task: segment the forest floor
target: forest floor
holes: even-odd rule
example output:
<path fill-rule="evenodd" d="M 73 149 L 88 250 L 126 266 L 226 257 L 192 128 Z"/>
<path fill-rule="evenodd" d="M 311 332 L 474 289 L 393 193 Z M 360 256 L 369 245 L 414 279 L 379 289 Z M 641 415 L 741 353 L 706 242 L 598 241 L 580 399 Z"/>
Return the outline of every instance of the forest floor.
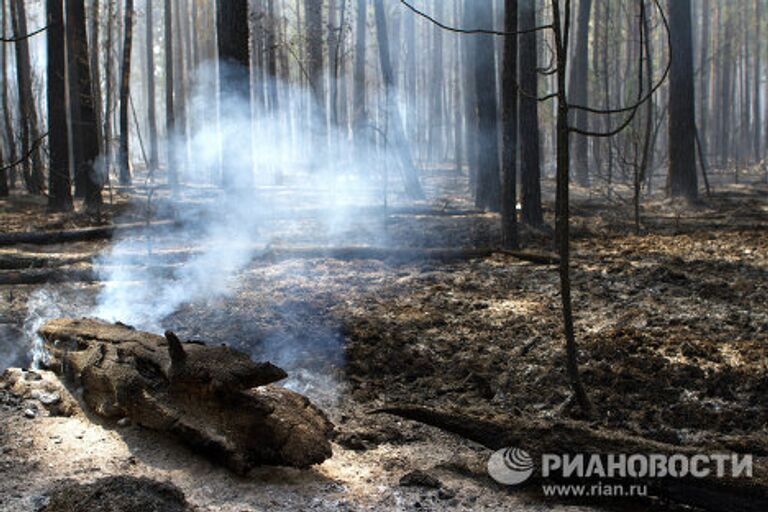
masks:
<path fill-rule="evenodd" d="M 415 404 L 484 416 L 525 415 L 552 419 L 577 417 L 565 374 L 557 268 L 498 254 L 489 257 L 448 262 L 318 258 L 254 261 L 238 272 L 227 294 L 183 304 L 162 323 L 182 337 L 229 344 L 283 366 L 290 374 L 288 385 L 303 392 L 328 411 L 338 430 L 333 458 L 310 471 L 265 467 L 244 478 L 234 477 L 159 436 L 139 429 L 91 422 L 84 416 L 26 418 L 29 402 L 0 390 L 0 510 L 26 510 L 59 479 L 86 481 L 113 474 L 144 475 L 175 482 L 199 510 L 532 510 L 587 510 L 570 503 L 543 503 L 536 496 L 495 486 L 485 475 L 486 449 L 429 427 L 368 411 L 390 404 Z M 659 198 L 644 202 L 641 233 L 635 233 L 630 204 L 576 190 L 573 206 L 573 280 L 576 329 L 584 384 L 596 407 L 595 424 L 678 445 L 719 447 L 766 456 L 768 447 L 768 186 L 757 184 L 718 185 L 715 195 L 687 208 Z M 455 209 L 457 214 L 412 213 L 360 216 L 317 242 L 321 220 L 276 220 L 269 228 L 279 244 L 334 243 L 399 247 L 492 247 L 498 240 L 497 216 L 475 212 L 455 196 L 444 194 L 431 209 Z M 34 301 L 37 315 L 87 315 L 96 299 L 99 283 L 0 286 L 0 357 L 21 365 L 26 345 L 20 330 Z M 36 204 L 5 206 L 1 216 L 9 230 L 30 229 L 29 216 L 39 215 L 35 229 L 85 225 L 89 220 L 65 215 L 51 222 Z M 42 247 L 10 247 L 3 251 L 94 252 L 106 248 L 108 242 L 82 242 Z M 442 490 L 398 485 L 401 476 L 419 468 L 441 480 Z M 522 230 L 526 248 L 547 253 L 551 247 L 548 230 Z M 123 197 L 112 209 L 115 217 L 135 213 Z"/>

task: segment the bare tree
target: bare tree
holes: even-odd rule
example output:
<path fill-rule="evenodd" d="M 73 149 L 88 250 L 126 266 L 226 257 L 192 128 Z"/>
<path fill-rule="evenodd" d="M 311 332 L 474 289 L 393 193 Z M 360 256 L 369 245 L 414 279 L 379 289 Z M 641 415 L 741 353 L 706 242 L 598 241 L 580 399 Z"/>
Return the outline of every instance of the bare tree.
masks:
<path fill-rule="evenodd" d="M 72 147 L 78 149 L 72 153 L 78 155 L 75 170 L 76 183 L 79 183 L 88 213 L 99 214 L 102 203 L 101 191 L 102 181 L 95 168 L 95 163 L 100 153 L 98 131 L 94 98 L 94 86 L 91 80 L 91 71 L 88 41 L 87 37 L 84 0 L 68 0 L 66 5 L 67 13 L 67 34 L 70 53 L 70 69 L 75 71 L 76 82 L 71 84 L 74 88 L 70 90 L 70 97 L 77 97 L 77 101 L 72 103 L 77 106 L 77 111 L 70 110 L 72 117 Z"/>
<path fill-rule="evenodd" d="M 217 0 L 216 9 L 216 19 L 219 65 L 219 94 L 220 116 L 233 115 L 232 108 L 246 106 L 250 117 L 251 102 L 249 68 L 250 64 L 249 43 L 248 8 L 248 0 Z M 235 171 L 234 162 L 228 160 L 243 143 L 249 148 L 251 144 L 251 134 L 249 129 L 246 133 L 238 133 L 236 140 L 232 138 L 225 141 L 222 150 L 222 175 L 224 186 L 232 191 L 239 184 Z M 252 161 L 239 164 L 244 168 L 251 169 Z"/>
<path fill-rule="evenodd" d="M 695 138 L 696 128 L 695 121 L 691 5 L 690 0 L 674 0 L 669 3 L 669 21 L 672 38 L 671 56 L 672 62 L 669 91 L 669 125 L 670 141 L 675 140 L 669 146 L 669 190 L 673 197 L 682 196 L 694 201 L 698 196 L 698 189 L 696 169 Z"/>
<path fill-rule="evenodd" d="M 44 190 L 44 177 L 42 167 L 42 157 L 39 142 L 41 138 L 38 126 L 38 119 L 32 89 L 32 75 L 28 42 L 24 35 L 28 34 L 25 5 L 23 0 L 11 0 L 11 14 L 13 30 L 15 39 L 17 80 L 20 112 L 19 113 L 19 123 L 21 127 L 21 154 L 30 156 L 24 159 L 22 164 L 25 183 L 28 191 L 33 194 L 42 194 Z"/>
<path fill-rule="evenodd" d="M 519 122 L 521 157 L 521 191 L 522 221 L 537 227 L 543 224 L 543 217 L 541 201 L 540 143 L 539 136 L 538 102 L 535 97 L 538 91 L 537 52 L 537 32 L 529 32 L 536 27 L 536 0 L 519 0 L 519 29 L 522 33 L 519 37 L 519 73 L 520 89 L 525 92 L 519 97 Z"/>
<path fill-rule="evenodd" d="M 154 37 L 153 6 L 151 0 L 148 0 L 146 4 L 146 40 L 145 42 L 146 58 L 147 113 L 147 117 L 149 138 L 149 171 L 153 172 L 157 169 L 159 157 L 158 154 L 158 142 L 156 112 L 155 85 L 154 44 Z"/>
<path fill-rule="evenodd" d="M 120 89 L 120 134 L 118 159 L 119 173 L 119 180 L 121 185 L 130 185 L 132 181 L 130 164 L 129 143 L 129 114 L 132 38 L 134 7 L 134 0 L 125 0 L 124 25 Z"/>
<path fill-rule="evenodd" d="M 477 126 L 478 148 L 478 171 L 475 198 L 476 207 L 498 212 L 501 206 L 501 191 L 498 139 L 497 104 L 497 94 L 496 81 L 488 78 L 495 76 L 494 39 L 491 34 L 479 34 L 472 36 L 477 39 L 474 43 L 474 74 L 478 122 Z M 480 27 L 493 27 L 492 3 L 488 2 L 473 3 L 469 13 L 474 25 Z"/>
<path fill-rule="evenodd" d="M 391 63 L 389 51 L 389 42 L 383 0 L 374 0 L 376 27 L 380 61 L 386 96 L 386 115 L 388 120 L 387 125 L 389 129 L 386 135 L 388 139 L 388 145 L 397 152 L 401 165 L 406 193 L 413 198 L 423 198 L 424 194 L 414 164 L 410 145 L 405 135 L 397 103 L 396 89 L 394 72 Z"/>
<path fill-rule="evenodd" d="M 504 48 L 502 78 L 502 122 L 503 144 L 501 192 L 501 208 L 502 242 L 506 248 L 515 249 L 518 245 L 517 220 L 517 161 L 518 127 L 518 87 L 517 64 L 518 52 L 516 35 L 507 35 L 504 39 Z M 505 0 L 504 15 L 504 23 L 505 31 L 511 34 L 517 32 L 518 16 L 518 9 L 517 0 Z"/>
<path fill-rule="evenodd" d="M 73 207 L 69 171 L 69 154 L 66 103 L 60 100 L 65 97 L 66 89 L 66 69 L 64 19 L 62 0 L 46 0 L 46 7 L 48 20 L 47 39 L 47 91 L 48 113 L 49 143 L 49 187 L 48 208 L 52 211 L 70 211 Z"/>

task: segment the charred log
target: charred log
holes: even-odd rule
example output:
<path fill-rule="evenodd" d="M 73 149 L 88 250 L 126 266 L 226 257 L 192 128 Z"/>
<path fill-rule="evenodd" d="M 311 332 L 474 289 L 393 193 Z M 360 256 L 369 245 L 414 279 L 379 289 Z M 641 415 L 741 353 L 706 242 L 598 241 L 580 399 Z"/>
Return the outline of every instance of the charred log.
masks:
<path fill-rule="evenodd" d="M 197 341 L 183 343 L 170 331 L 164 337 L 136 330 L 128 326 L 92 320 L 54 319 L 42 326 L 40 332 L 51 355 L 49 367 L 83 389 L 83 401 L 93 413 L 108 419 L 129 418 L 135 423 L 150 429 L 169 432 L 204 455 L 241 475 L 261 464 L 306 467 L 320 463 L 331 456 L 330 437 L 333 427 L 325 415 L 304 396 L 280 387 L 268 385 L 287 377 L 283 370 L 267 362 L 255 363 L 245 354 L 223 346 L 213 347 Z"/>
<path fill-rule="evenodd" d="M 387 413 L 436 427 L 473 441 L 493 450 L 509 447 L 522 447 L 537 460 L 544 454 L 663 454 L 667 455 L 682 454 L 692 455 L 726 451 L 717 447 L 696 448 L 672 445 L 645 438 L 605 429 L 577 421 L 552 421 L 522 416 L 485 419 L 448 411 L 440 411 L 418 406 L 397 406 L 372 411 L 376 413 Z M 670 478 L 623 479 L 621 483 L 647 485 L 649 496 L 661 497 L 688 506 L 713 512 L 756 512 L 768 509 L 768 462 L 762 457 L 754 457 L 752 478 L 717 477 L 713 475 L 702 478 Z M 528 482 L 542 482 L 540 474 Z M 581 480 L 569 479 L 566 483 L 586 483 Z M 595 481 L 608 482 L 608 479 L 594 477 Z M 586 484 L 595 483 L 588 478 Z"/>

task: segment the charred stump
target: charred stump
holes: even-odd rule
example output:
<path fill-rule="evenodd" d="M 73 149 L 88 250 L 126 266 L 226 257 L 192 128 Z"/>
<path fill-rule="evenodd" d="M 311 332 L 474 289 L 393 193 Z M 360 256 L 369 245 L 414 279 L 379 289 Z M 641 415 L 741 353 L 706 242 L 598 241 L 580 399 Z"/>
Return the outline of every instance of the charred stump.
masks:
<path fill-rule="evenodd" d="M 288 389 L 269 385 L 288 376 L 283 370 L 267 362 L 256 363 L 243 353 L 224 346 L 208 346 L 201 342 L 182 342 L 170 330 L 165 337 L 141 331 L 122 324 L 111 324 L 91 319 L 53 319 L 39 329 L 51 357 L 49 368 L 82 387 L 84 403 L 97 415 L 109 419 L 129 418 L 132 422 L 147 428 L 168 432 L 208 457 L 242 475 L 257 465 L 284 465 L 303 468 L 322 462 L 331 456 L 330 438 L 333 427 L 326 415 L 305 397 Z"/>

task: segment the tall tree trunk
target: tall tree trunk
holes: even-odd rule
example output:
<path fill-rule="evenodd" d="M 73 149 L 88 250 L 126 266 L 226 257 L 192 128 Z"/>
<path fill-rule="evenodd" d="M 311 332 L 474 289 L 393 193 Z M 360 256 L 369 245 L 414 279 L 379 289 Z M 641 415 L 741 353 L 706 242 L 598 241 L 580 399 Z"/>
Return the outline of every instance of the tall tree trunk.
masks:
<path fill-rule="evenodd" d="M 541 201 L 540 150 L 538 110 L 538 103 L 535 98 L 538 92 L 537 51 L 537 33 L 529 33 L 520 36 L 519 59 L 520 86 L 523 92 L 519 99 L 521 163 L 522 220 L 532 226 L 539 226 L 543 224 L 543 217 Z M 519 0 L 519 24 L 521 32 L 533 29 L 536 24 L 536 9 L 535 0 Z"/>
<path fill-rule="evenodd" d="M 32 75 L 28 40 L 22 37 L 28 33 L 24 0 L 11 0 L 11 14 L 14 36 L 19 39 L 15 42 L 18 94 L 20 110 L 19 123 L 21 127 L 21 155 L 31 155 L 22 163 L 25 183 L 28 191 L 32 194 L 42 194 L 44 190 L 44 180 L 37 113 L 32 88 Z"/>
<path fill-rule="evenodd" d="M 61 99 L 65 97 L 66 87 L 66 69 L 64 23 L 62 0 L 46 0 L 46 7 L 48 20 L 47 37 L 47 88 L 49 143 L 49 187 L 48 208 L 52 211 L 70 211 L 73 207 L 70 185 L 68 136 L 66 105 Z"/>
<path fill-rule="evenodd" d="M 103 109 L 101 85 L 100 58 L 102 50 L 99 39 L 100 29 L 100 5 L 99 0 L 92 0 L 91 9 L 91 14 L 89 18 L 89 30 L 90 36 L 89 53 L 93 99 L 97 128 L 97 143 L 101 153 L 105 150 L 105 145 L 103 127 Z"/>
<path fill-rule="evenodd" d="M 311 128 L 316 138 L 315 142 L 321 146 L 325 146 L 327 115 L 325 107 L 325 95 L 323 83 L 323 55 L 322 0 L 304 0 L 305 16 L 306 53 L 307 59 L 306 65 L 310 88 L 314 104 L 310 106 L 310 116 Z"/>
<path fill-rule="evenodd" d="M 101 191 L 102 187 L 102 179 L 95 166 L 100 150 L 98 143 L 98 129 L 94 99 L 95 84 L 92 84 L 89 50 L 86 28 L 85 7 L 84 0 L 67 0 L 67 27 L 68 47 L 71 52 L 69 69 L 74 69 L 77 80 L 70 92 L 70 97 L 77 96 L 77 101 L 72 103 L 79 108 L 72 117 L 73 123 L 77 122 L 78 126 L 73 126 L 72 134 L 73 138 L 72 146 L 78 148 L 76 153 L 79 157 L 75 171 L 76 182 L 79 182 L 82 195 L 85 199 L 86 209 L 89 213 L 99 214 L 102 203 Z"/>
<path fill-rule="evenodd" d="M 217 0 L 216 16 L 219 63 L 219 105 L 220 125 L 230 118 L 242 118 L 245 109 L 246 122 L 242 123 L 247 127 L 230 136 L 223 142 L 222 155 L 222 175 L 224 187 L 232 191 L 237 186 L 248 185 L 252 178 L 252 161 L 249 157 L 243 162 L 235 156 L 244 154 L 242 147 L 250 148 L 252 143 L 250 126 L 251 112 L 249 68 L 250 64 L 249 45 L 248 4 L 247 0 Z"/>
<path fill-rule="evenodd" d="M 551 0 L 555 38 L 557 79 L 557 141 L 556 145 L 557 165 L 556 192 L 556 226 L 558 250 L 560 259 L 559 268 L 561 298 L 566 348 L 566 370 L 576 401 L 585 415 L 590 416 L 592 407 L 581 380 L 578 364 L 578 352 L 575 337 L 572 307 L 570 273 L 569 179 L 570 151 L 569 105 L 566 90 L 567 48 L 563 39 L 559 0 Z"/>
<path fill-rule="evenodd" d="M 175 146 L 176 142 L 174 96 L 173 29 L 173 17 L 172 0 L 164 0 L 164 43 L 165 65 L 165 108 L 166 130 L 167 171 L 169 184 L 175 189 L 178 184 L 178 165 Z"/>
<path fill-rule="evenodd" d="M 104 121 L 104 137 L 105 165 L 104 174 L 107 181 L 109 180 L 113 159 L 113 132 L 114 84 L 114 67 L 115 25 L 116 21 L 115 0 L 108 0 L 107 7 L 107 22 L 105 72 L 105 105 L 103 123 Z"/>
<path fill-rule="evenodd" d="M 752 106 L 753 107 L 752 114 L 753 125 L 752 134 L 752 150 L 754 161 L 758 162 L 761 158 L 761 140 L 762 122 L 760 104 L 761 91 L 760 91 L 762 56 L 761 50 L 762 38 L 762 0 L 754 0 L 755 30 L 754 45 L 755 43 L 754 56 Z M 768 97 L 763 100 L 768 102 Z"/>
<path fill-rule="evenodd" d="M 569 100 L 576 105 L 587 105 L 588 99 L 588 78 L 589 32 L 592 4 L 592 0 L 579 0 L 574 39 L 575 44 L 573 60 L 569 67 Z M 588 138 L 580 135 L 576 134 L 572 137 L 574 146 L 574 158 L 575 172 L 578 183 L 583 186 L 589 186 Z M 572 121 L 577 128 L 587 129 L 587 113 L 576 109 L 572 114 Z"/>
<path fill-rule="evenodd" d="M 709 94 L 711 67 L 709 51 L 710 43 L 710 0 L 704 0 L 702 6 L 701 36 L 700 49 L 700 84 L 699 88 L 700 98 L 699 123 L 701 144 L 703 145 L 702 151 L 705 155 L 709 146 L 708 141 L 709 101 Z"/>
<path fill-rule="evenodd" d="M 8 157 L 10 162 L 15 162 L 17 159 L 17 153 L 15 136 L 10 104 L 9 93 L 10 86 L 8 78 L 8 44 L 2 44 L 0 48 L 0 57 L 2 60 L 0 67 L 2 74 L 2 96 L 3 118 L 5 125 L 5 135 L 8 148 Z M 5 0 L 0 0 L 0 15 L 2 18 L 0 25 L 0 30 L 5 34 L 9 33 L 8 29 L 7 14 L 7 6 Z M 15 167 L 12 167 L 0 178 L 10 190 L 15 187 Z"/>
<path fill-rule="evenodd" d="M 384 83 L 386 98 L 386 109 L 389 144 L 399 155 L 404 180 L 405 192 L 414 199 L 422 199 L 424 195 L 413 160 L 410 144 L 405 135 L 398 107 L 394 72 L 391 63 L 389 51 L 389 42 L 383 0 L 374 0 L 376 28 L 381 69 Z"/>
<path fill-rule="evenodd" d="M 360 142 L 366 138 L 364 133 L 367 122 L 366 107 L 366 75 L 365 71 L 366 63 L 367 14 L 368 10 L 367 0 L 357 0 L 357 13 L 355 33 L 355 56 L 354 75 L 353 98 L 353 123 L 354 128 L 353 132 L 355 139 L 359 146 Z"/>
<path fill-rule="evenodd" d="M 696 199 L 698 194 L 695 154 L 695 119 L 693 71 L 692 27 L 691 5 L 690 0 L 675 0 L 668 3 L 669 22 L 672 39 L 671 57 L 672 63 L 670 74 L 669 99 L 669 137 L 670 141 L 669 154 L 669 168 L 670 194 L 674 197 L 685 197 L 690 200 Z"/>
<path fill-rule="evenodd" d="M 120 94 L 120 134 L 118 162 L 119 168 L 119 180 L 121 185 L 130 185 L 132 181 L 130 165 L 129 142 L 129 113 L 132 40 L 132 33 L 134 10 L 134 4 L 133 0 L 125 0 L 124 26 L 121 71 Z"/>
<path fill-rule="evenodd" d="M 444 80 L 443 37 L 443 28 L 431 26 L 433 51 L 431 57 L 430 97 L 429 136 L 429 156 L 432 161 L 443 156 L 444 152 L 442 148 L 444 141 L 442 130 L 443 126 Z M 435 0 L 435 16 L 439 19 L 444 19 L 444 8 L 445 2 L 441 0 Z"/>
<path fill-rule="evenodd" d="M 477 179 L 479 172 L 479 150 L 476 84 L 474 78 L 474 63 L 475 47 L 478 42 L 474 36 L 460 38 L 464 77 L 464 101 L 465 139 L 466 156 L 469 177 L 468 181 L 470 193 L 475 194 L 477 186 Z M 463 14 L 465 18 L 471 19 L 471 15 L 475 5 L 471 0 L 463 0 Z"/>
<path fill-rule="evenodd" d="M 154 44 L 154 37 L 153 6 L 151 0 L 148 0 L 146 7 L 146 65 L 147 105 L 147 115 L 149 139 L 149 172 L 153 173 L 157 170 L 159 157 L 158 154 L 158 142 L 156 112 L 155 83 Z"/>
<path fill-rule="evenodd" d="M 187 24 L 183 23 L 181 15 L 183 0 L 174 0 L 173 5 L 176 41 L 174 61 L 175 69 L 175 112 L 176 133 L 178 137 L 177 148 L 180 153 L 179 161 L 183 170 L 188 171 L 190 167 L 190 150 L 188 132 L 188 124 L 187 85 L 189 79 L 185 63 L 188 62 L 188 47 L 186 40 Z"/>
<path fill-rule="evenodd" d="M 476 207 L 498 212 L 501 207 L 499 153 L 498 144 L 497 99 L 496 81 L 492 78 L 495 74 L 494 41 L 492 35 L 477 35 L 474 50 L 474 76 L 477 100 L 478 126 L 478 173 L 475 200 Z M 473 5 L 473 26 L 486 27 L 493 26 L 492 4 L 488 1 Z"/>
<path fill-rule="evenodd" d="M 503 69 L 502 82 L 502 127 L 503 137 L 501 217 L 502 227 L 502 242 L 505 248 L 514 249 L 518 247 L 517 217 L 517 165 L 518 123 L 518 94 L 517 59 L 518 45 L 517 36 L 509 35 L 517 30 L 518 18 L 518 9 L 517 0 L 505 0 L 504 15 L 504 30 L 509 34 L 504 37 Z"/>

